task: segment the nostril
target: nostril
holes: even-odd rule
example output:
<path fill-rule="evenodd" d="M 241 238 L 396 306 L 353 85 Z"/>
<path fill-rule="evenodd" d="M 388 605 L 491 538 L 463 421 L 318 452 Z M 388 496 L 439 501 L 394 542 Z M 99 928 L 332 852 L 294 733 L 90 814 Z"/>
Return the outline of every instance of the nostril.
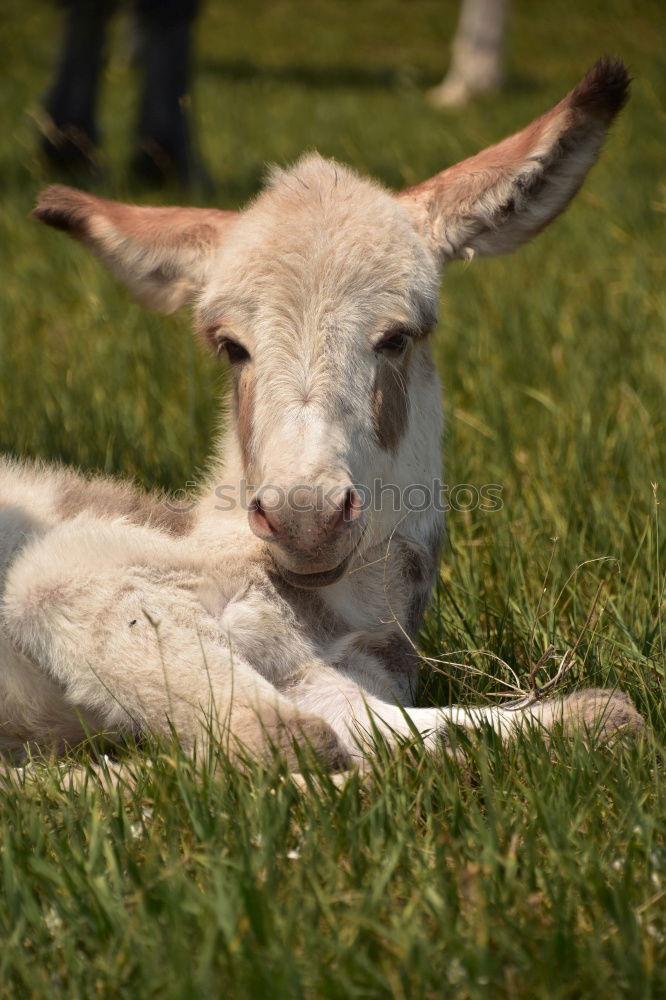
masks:
<path fill-rule="evenodd" d="M 259 498 L 255 497 L 251 502 L 248 513 L 248 516 L 251 528 L 254 533 L 262 537 L 273 537 L 279 533 L 278 527 L 265 510 Z"/>
<path fill-rule="evenodd" d="M 334 525 L 335 530 L 344 530 L 352 526 L 361 517 L 362 511 L 362 503 L 359 494 L 351 487 L 346 490 L 339 507 L 339 513 Z"/>

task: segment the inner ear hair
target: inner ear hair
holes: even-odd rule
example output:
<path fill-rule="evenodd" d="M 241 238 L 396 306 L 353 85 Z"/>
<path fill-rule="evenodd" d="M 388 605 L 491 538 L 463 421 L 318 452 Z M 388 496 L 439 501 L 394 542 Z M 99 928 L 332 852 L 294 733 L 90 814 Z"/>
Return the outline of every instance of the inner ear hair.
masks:
<path fill-rule="evenodd" d="M 440 260 L 511 252 L 535 236 L 563 211 L 581 186 L 589 169 L 596 161 L 611 123 L 626 101 L 630 80 L 629 73 L 621 61 L 605 58 L 600 60 L 564 99 L 521 131 L 421 183 L 403 191 L 398 196 L 408 210 L 415 225 Z"/>
<path fill-rule="evenodd" d="M 81 242 L 102 261 L 113 275 L 127 286 L 138 301 L 155 311 L 168 313 L 194 300 L 205 279 L 208 262 L 217 251 L 237 217 L 235 212 L 204 208 L 136 206 L 106 199 L 61 185 L 52 185 L 40 194 L 32 217 L 69 234 Z"/>

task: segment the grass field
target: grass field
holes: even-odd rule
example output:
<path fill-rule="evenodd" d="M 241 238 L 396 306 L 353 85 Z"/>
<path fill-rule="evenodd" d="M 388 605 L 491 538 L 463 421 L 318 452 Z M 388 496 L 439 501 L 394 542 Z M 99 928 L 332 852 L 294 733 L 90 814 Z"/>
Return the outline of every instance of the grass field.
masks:
<path fill-rule="evenodd" d="M 298 789 L 280 767 L 238 775 L 220 754 L 194 770 L 173 748 L 151 747 L 127 759 L 137 776 L 133 790 L 105 794 L 94 780 L 79 793 L 62 788 L 61 771 L 44 765 L 23 788 L 6 779 L 0 803 L 0 995 L 5 997 L 486 998 L 666 998 L 665 583 L 666 322 L 664 10 L 658 0 L 516 0 L 510 21 L 510 81 L 504 93 L 445 116 L 427 108 L 422 92 L 442 75 L 456 14 L 452 0 L 246 0 L 242 3 L 209 1 L 200 22 L 195 105 L 205 155 L 219 182 L 218 205 L 235 208 L 256 190 L 267 161 L 287 162 L 313 146 L 395 186 L 421 179 L 515 129 L 558 99 L 603 51 L 622 55 L 635 73 L 632 99 L 583 191 L 565 216 L 518 256 L 450 268 L 445 284 L 436 350 L 447 401 L 448 482 L 502 485 L 502 511 L 450 514 L 440 585 L 421 638 L 429 657 L 457 650 L 488 650 L 523 676 L 550 641 L 562 652 L 577 638 L 601 581 L 600 614 L 582 643 L 575 682 L 625 688 L 649 721 L 651 735 L 642 745 L 612 750 L 556 739 L 550 748 L 530 733 L 505 752 L 489 737 L 470 746 L 465 766 L 409 748 L 379 758 L 372 773 L 337 788 L 312 768 L 310 792 Z M 197 350 L 185 316 L 163 319 L 144 314 L 78 246 L 26 219 L 36 192 L 50 177 L 36 155 L 32 117 L 52 65 L 59 11 L 45 0 L 3 0 L 0 162 L 0 450 L 62 460 L 176 489 L 195 479 L 206 462 L 223 374 Z M 129 186 L 125 174 L 135 89 L 119 29 L 107 71 L 103 113 L 111 195 L 142 200 L 157 196 Z M 463 651 L 453 659 L 484 668 L 491 678 L 445 666 L 424 677 L 423 700 L 488 697 L 506 679 L 496 661 Z"/>

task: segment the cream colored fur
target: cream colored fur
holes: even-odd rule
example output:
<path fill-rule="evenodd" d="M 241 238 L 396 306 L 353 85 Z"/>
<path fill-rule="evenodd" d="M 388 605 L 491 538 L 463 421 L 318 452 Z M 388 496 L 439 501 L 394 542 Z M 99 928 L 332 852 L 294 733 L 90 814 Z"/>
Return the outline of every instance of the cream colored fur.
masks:
<path fill-rule="evenodd" d="M 417 731 L 434 748 L 453 724 L 474 728 L 487 722 L 505 737 L 531 719 L 548 730 L 556 723 L 640 729 L 640 718 L 624 695 L 595 691 L 514 710 L 472 707 L 412 708 L 416 660 L 411 646 L 436 572 L 440 526 L 437 512 L 378 503 L 378 484 L 431 486 L 440 475 L 441 394 L 426 335 L 435 322 L 441 264 L 448 258 L 511 249 L 528 239 L 565 207 L 589 168 L 627 87 L 626 72 L 616 64 L 602 63 L 558 107 L 504 143 L 398 196 L 315 154 L 286 171 L 274 171 L 264 192 L 243 213 L 129 207 L 57 186 L 44 192 L 35 215 L 81 240 L 144 302 L 165 312 L 191 301 L 199 332 L 215 350 L 233 342 L 235 414 L 218 447 L 193 513 L 169 512 L 163 497 L 142 497 L 127 486 L 86 478 L 68 470 L 6 460 L 0 466 L 0 748 L 16 754 L 27 745 L 62 749 L 91 734 L 133 735 L 174 730 L 190 750 L 214 735 L 227 741 L 231 751 L 263 755 L 276 745 L 295 763 L 294 744 L 312 744 L 335 768 L 370 750 L 375 726 L 390 739 Z M 241 506 L 244 482 L 255 499 L 299 486 L 306 497 L 331 492 L 323 513 L 280 512 L 273 526 Z M 348 526 L 339 519 L 342 501 L 362 486 L 374 502 Z"/>

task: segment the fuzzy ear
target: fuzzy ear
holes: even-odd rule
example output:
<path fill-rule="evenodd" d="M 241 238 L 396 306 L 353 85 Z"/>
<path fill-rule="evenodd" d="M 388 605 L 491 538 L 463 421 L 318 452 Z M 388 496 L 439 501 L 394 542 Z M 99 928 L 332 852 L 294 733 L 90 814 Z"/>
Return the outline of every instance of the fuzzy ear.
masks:
<path fill-rule="evenodd" d="M 580 187 L 588 171 L 597 159 L 609 127 L 626 100 L 630 78 L 623 63 L 605 58 L 600 60 L 563 100 L 520 132 L 468 159 L 397 195 L 409 210 L 419 231 L 423 234 L 441 260 L 511 252 L 535 236 L 564 209 Z"/>
<path fill-rule="evenodd" d="M 46 188 L 40 195 L 32 216 L 51 226 L 63 230 L 86 245 L 131 292 L 144 305 L 156 311 L 170 313 L 194 298 L 204 281 L 208 262 L 238 215 L 234 212 L 211 209 L 168 207 L 140 207 L 103 199 L 66 186 L 55 185 Z"/>

